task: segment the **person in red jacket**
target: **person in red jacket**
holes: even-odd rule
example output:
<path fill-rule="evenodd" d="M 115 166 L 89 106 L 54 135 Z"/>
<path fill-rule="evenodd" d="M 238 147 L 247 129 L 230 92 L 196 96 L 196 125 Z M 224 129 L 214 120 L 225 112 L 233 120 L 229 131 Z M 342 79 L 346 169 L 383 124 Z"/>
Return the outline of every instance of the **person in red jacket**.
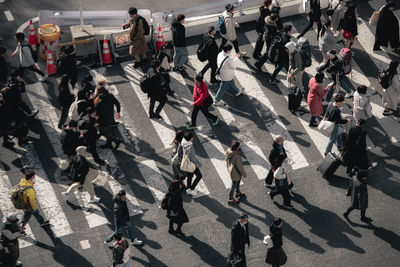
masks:
<path fill-rule="evenodd" d="M 193 91 L 193 102 L 190 106 L 193 110 L 191 117 L 192 122 L 190 126 L 187 126 L 187 130 L 193 130 L 197 128 L 196 121 L 199 110 L 201 110 L 204 115 L 208 118 L 212 119 L 213 121 L 212 125 L 214 126 L 218 125 L 220 118 L 210 113 L 208 109 L 212 104 L 213 100 L 208 90 L 207 86 L 203 80 L 203 76 L 201 72 L 194 77 L 195 85 Z"/>

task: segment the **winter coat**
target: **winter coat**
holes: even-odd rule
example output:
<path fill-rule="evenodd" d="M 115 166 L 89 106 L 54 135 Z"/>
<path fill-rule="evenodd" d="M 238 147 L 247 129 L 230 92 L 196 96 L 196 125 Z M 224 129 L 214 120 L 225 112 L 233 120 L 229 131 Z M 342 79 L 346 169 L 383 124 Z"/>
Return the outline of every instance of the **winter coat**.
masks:
<path fill-rule="evenodd" d="M 230 81 L 234 79 L 235 75 L 236 64 L 235 63 L 238 58 L 236 56 L 233 60 L 230 56 L 230 54 L 226 53 L 222 50 L 218 55 L 217 59 L 217 63 L 218 67 L 220 67 L 222 63 L 223 60 L 227 57 L 228 57 L 224 62 L 221 68 L 220 69 L 220 77 L 221 81 Z"/>
<path fill-rule="evenodd" d="M 303 70 L 304 70 L 302 61 L 302 57 L 300 53 L 297 51 L 295 50 L 289 54 L 289 73 L 293 74 L 291 75 L 295 75 L 299 72 Z"/>
<path fill-rule="evenodd" d="M 368 169 L 369 165 L 368 157 L 366 147 L 367 149 L 366 138 L 366 133 L 362 127 L 354 126 L 349 131 L 344 146 L 343 155 L 343 159 L 347 166 L 356 166 L 361 169 Z"/>
<path fill-rule="evenodd" d="M 336 106 L 335 106 L 331 103 L 330 103 L 327 108 L 326 115 L 325 115 L 327 120 L 333 122 L 335 122 L 335 124 L 344 124 L 348 122 L 347 120 L 343 120 L 341 117 L 341 110 Z"/>
<path fill-rule="evenodd" d="M 193 99 L 194 103 L 192 103 L 196 106 L 202 106 L 205 99 L 209 96 L 209 92 L 207 86 L 204 81 L 202 81 L 199 87 L 196 83 L 193 90 Z"/>
<path fill-rule="evenodd" d="M 335 30 L 341 29 L 340 28 L 340 21 L 343 19 L 345 10 L 345 0 L 333 0 L 330 4 L 330 6 L 333 10 L 336 6 L 336 9 L 332 12 L 334 13 L 330 16 L 331 22 L 331 27 Z"/>
<path fill-rule="evenodd" d="M 227 39 L 228 41 L 232 40 L 232 41 L 237 39 L 236 30 L 237 25 L 238 27 L 238 23 L 233 20 L 233 12 L 232 14 L 226 11 L 224 11 L 222 15 L 224 19 L 226 28 L 226 32 L 225 34 L 221 34 L 223 38 Z"/>
<path fill-rule="evenodd" d="M 231 229 L 231 251 L 237 253 L 240 251 L 244 252 L 245 248 L 245 244 L 249 244 L 247 245 L 250 246 L 249 231 L 248 227 L 249 229 L 248 223 L 245 224 L 244 229 L 243 228 L 240 223 L 239 220 L 236 220 L 233 225 Z"/>
<path fill-rule="evenodd" d="M 284 66 L 289 66 L 289 55 L 285 49 L 285 45 L 292 40 L 290 35 L 283 32 L 280 36 L 282 45 L 280 49 L 278 60 L 279 64 L 283 65 Z"/>
<path fill-rule="evenodd" d="M 99 97 L 100 99 L 96 106 L 96 113 L 99 118 L 98 121 L 102 126 L 108 126 L 113 125 L 115 124 L 114 115 L 114 106 L 116 107 L 117 111 L 117 113 L 119 113 L 121 109 L 120 102 L 116 99 L 114 95 L 109 93 L 105 93 L 105 94 Z"/>
<path fill-rule="evenodd" d="M 269 160 L 272 166 L 274 166 L 275 165 L 275 161 L 281 153 L 282 155 L 283 153 L 285 160 L 287 157 L 287 155 L 284 147 L 282 146 L 284 145 L 279 145 L 278 143 L 274 142 L 273 144 L 273 148 L 270 153 L 269 158 Z"/>
<path fill-rule="evenodd" d="M 274 249 L 275 248 L 283 247 L 281 246 L 283 245 L 282 238 L 282 228 L 277 228 L 276 226 L 272 225 L 270 228 L 270 234 Z"/>
<path fill-rule="evenodd" d="M 351 194 L 351 204 L 354 209 L 357 209 L 366 210 L 368 206 L 368 194 L 367 187 L 365 179 L 359 178 L 355 178 L 357 179 L 353 179 L 353 182 Z"/>
<path fill-rule="evenodd" d="M 201 163 L 197 160 L 196 155 L 195 148 L 194 150 L 193 143 L 190 141 L 186 141 L 186 139 L 182 139 L 181 145 L 179 149 L 178 148 L 178 153 L 183 153 L 180 155 L 185 155 L 188 153 L 189 160 L 196 165 L 197 169 L 201 167 Z"/>
<path fill-rule="evenodd" d="M 76 149 L 79 145 L 80 143 L 79 136 L 80 138 L 80 133 L 77 131 L 70 129 L 64 129 L 64 130 L 61 134 L 61 143 L 62 149 L 65 154 L 69 156 L 72 156 L 76 154 Z"/>
<path fill-rule="evenodd" d="M 399 36 L 399 22 L 395 14 L 385 6 L 380 12 L 379 17 L 377 23 L 375 35 L 377 45 L 387 47 L 389 40 L 392 48 L 396 48 L 400 47 Z"/>
<path fill-rule="evenodd" d="M 162 86 L 162 81 L 161 76 L 159 72 L 152 68 L 151 67 L 148 71 L 148 73 L 151 78 L 151 82 L 149 86 L 149 88 L 151 88 L 148 92 L 148 97 L 157 101 L 164 101 L 167 97 L 165 92 Z"/>
<path fill-rule="evenodd" d="M 207 59 L 210 61 L 216 61 L 218 56 L 219 50 L 218 46 L 215 40 L 215 37 L 213 37 L 208 34 L 207 34 L 203 36 L 202 42 L 205 44 L 207 53 Z"/>
<path fill-rule="evenodd" d="M 316 82 L 315 77 L 314 77 L 310 79 L 308 87 L 309 88 L 309 92 L 307 98 L 307 103 L 309 107 L 311 115 L 312 116 L 319 116 L 323 113 L 322 98 L 326 95 L 328 91 L 328 87 L 326 87 L 324 91 L 322 84 Z"/>
<path fill-rule="evenodd" d="M 282 229 L 272 225 L 270 228 L 270 234 L 273 246 L 273 247 L 268 249 L 267 254 L 266 260 L 265 262 L 272 265 L 273 266 L 281 266 L 287 261 L 282 258 L 283 255 L 286 255 L 282 248 Z"/>
<path fill-rule="evenodd" d="M 130 18 L 129 22 L 130 32 L 130 45 L 134 47 L 133 48 L 134 55 L 138 55 L 145 54 L 147 49 L 147 44 L 146 39 L 144 35 L 144 29 L 143 24 L 142 17 L 138 16 L 134 18 Z M 137 26 L 135 25 L 138 24 Z"/>
<path fill-rule="evenodd" d="M 128 260 L 129 262 L 130 255 L 129 257 L 130 251 L 129 244 L 127 240 L 124 238 L 122 238 L 121 241 L 117 242 L 114 243 L 113 254 L 113 267 L 115 267 L 120 264 L 122 264 L 126 262 L 125 260 Z"/>
<path fill-rule="evenodd" d="M 321 52 L 322 53 L 326 56 L 327 52 L 338 47 L 337 42 L 338 41 L 336 37 L 334 35 L 331 29 L 327 28 L 326 29 L 324 35 L 319 40 L 319 48 Z"/>
<path fill-rule="evenodd" d="M 277 25 L 275 21 L 271 20 L 271 17 L 269 16 L 268 15 L 265 19 L 265 35 L 264 37 L 267 44 L 270 45 L 274 39 L 277 34 Z"/>
<path fill-rule="evenodd" d="M 127 205 L 127 201 L 122 201 L 118 195 L 116 195 L 113 200 L 114 208 L 113 207 L 114 219 L 114 226 L 118 228 L 122 226 L 126 226 L 126 223 L 129 222 L 130 214 L 129 216 L 129 211 Z"/>
<path fill-rule="evenodd" d="M 37 209 L 37 202 L 36 193 L 33 187 L 34 185 L 33 181 L 22 178 L 20 182 L 20 186 L 22 187 L 26 187 L 31 186 L 32 188 L 27 189 L 23 191 L 23 200 L 32 210 L 36 211 Z M 23 210 L 26 211 L 26 209 Z"/>
<path fill-rule="evenodd" d="M 96 121 L 97 122 L 95 118 L 88 114 L 83 116 L 82 116 L 78 122 L 78 127 L 80 131 L 83 131 L 86 145 L 87 144 L 89 144 L 92 142 L 96 142 L 97 138 L 97 128 L 95 125 Z"/>
<path fill-rule="evenodd" d="M 183 207 L 182 193 L 180 189 L 176 192 L 168 192 L 168 202 L 167 217 L 174 222 L 178 224 L 181 224 L 189 222 L 189 221 L 188 217 Z"/>
<path fill-rule="evenodd" d="M 16 222 L 12 223 L 10 222 L 6 219 L 1 229 L 2 229 L 1 236 L 1 243 L 6 247 L 12 246 L 18 244 L 18 238 L 22 235 L 20 231 L 20 227 L 18 223 Z"/>
<path fill-rule="evenodd" d="M 261 5 L 259 9 L 260 14 L 258 20 L 257 18 L 256 27 L 256 31 L 259 33 L 264 33 L 265 18 L 271 14 L 270 9 L 266 8 L 265 5 Z"/>
<path fill-rule="evenodd" d="M 382 101 L 384 106 L 390 109 L 395 110 L 397 109 L 397 105 L 399 101 L 400 91 L 400 77 L 397 73 L 392 79 L 390 86 L 386 89 L 383 89 Z"/>
<path fill-rule="evenodd" d="M 89 172 L 90 168 L 97 168 L 93 165 L 87 160 L 84 156 L 77 154 L 70 159 L 71 164 L 71 168 L 70 173 L 71 177 L 74 182 L 79 182 L 80 185 L 83 185 Z"/>
<path fill-rule="evenodd" d="M 247 176 L 247 175 L 244 169 L 241 157 L 239 153 L 239 151 L 233 151 L 229 148 L 225 153 L 226 160 L 227 166 L 228 171 L 233 182 L 239 182 L 242 178 L 243 177 Z"/>
<path fill-rule="evenodd" d="M 175 18 L 172 22 L 171 26 L 173 41 L 174 46 L 177 47 L 186 47 L 186 41 L 185 30 L 185 26 L 176 19 Z"/>
<path fill-rule="evenodd" d="M 26 39 L 21 42 L 19 42 L 15 51 L 14 52 L 18 59 L 21 67 L 27 67 L 31 66 L 35 64 L 31 51 L 28 44 L 28 42 Z"/>
<path fill-rule="evenodd" d="M 353 101 L 353 116 L 356 121 L 360 119 L 362 119 L 367 120 L 367 119 L 372 117 L 372 107 L 370 101 L 370 95 L 368 94 L 360 94 L 357 90 L 354 94 Z"/>
<path fill-rule="evenodd" d="M 341 21 L 341 26 L 343 30 L 351 33 L 353 38 L 358 35 L 357 17 L 350 15 L 348 16 L 344 16 L 342 22 Z"/>

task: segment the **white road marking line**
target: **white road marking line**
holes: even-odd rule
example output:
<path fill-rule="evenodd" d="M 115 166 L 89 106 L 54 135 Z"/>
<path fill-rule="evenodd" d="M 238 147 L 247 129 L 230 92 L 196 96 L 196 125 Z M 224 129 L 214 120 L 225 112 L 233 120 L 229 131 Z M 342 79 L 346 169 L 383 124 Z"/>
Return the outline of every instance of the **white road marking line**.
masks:
<path fill-rule="evenodd" d="M 5 10 L 4 13 L 8 21 L 14 21 L 14 18 L 10 10 Z"/>

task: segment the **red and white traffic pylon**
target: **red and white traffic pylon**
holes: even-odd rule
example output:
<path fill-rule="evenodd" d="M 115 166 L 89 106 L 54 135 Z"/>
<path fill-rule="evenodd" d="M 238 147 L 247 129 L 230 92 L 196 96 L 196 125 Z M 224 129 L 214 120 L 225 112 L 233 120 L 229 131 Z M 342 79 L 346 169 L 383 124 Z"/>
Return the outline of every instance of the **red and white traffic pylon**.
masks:
<path fill-rule="evenodd" d="M 50 75 L 55 74 L 57 73 L 56 68 L 54 60 L 53 53 L 51 51 L 47 50 L 47 57 L 46 74 Z"/>
<path fill-rule="evenodd" d="M 110 64 L 112 63 L 112 59 L 106 35 L 104 35 L 103 51 L 102 58 L 103 64 Z"/>
<path fill-rule="evenodd" d="M 31 45 L 35 45 L 39 44 L 38 38 L 36 34 L 36 29 L 35 31 L 34 25 L 32 20 L 30 20 L 29 27 L 29 34 L 28 43 Z"/>
<path fill-rule="evenodd" d="M 158 24 L 158 35 L 156 45 L 157 52 L 161 50 L 162 47 L 165 43 L 162 32 L 161 25 L 162 24 Z"/>

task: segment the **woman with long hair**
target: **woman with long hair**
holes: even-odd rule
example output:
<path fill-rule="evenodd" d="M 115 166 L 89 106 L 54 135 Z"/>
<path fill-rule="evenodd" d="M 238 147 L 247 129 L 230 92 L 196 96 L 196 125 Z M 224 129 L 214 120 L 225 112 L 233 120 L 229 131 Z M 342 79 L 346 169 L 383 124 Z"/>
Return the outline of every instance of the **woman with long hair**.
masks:
<path fill-rule="evenodd" d="M 352 45 L 354 41 L 355 41 L 358 34 L 357 20 L 356 15 L 356 5 L 352 2 L 351 1 L 346 3 L 347 7 L 347 9 L 344 14 L 344 16 L 341 22 L 341 26 L 343 30 L 342 35 L 345 40 L 345 47 L 350 49 Z"/>
<path fill-rule="evenodd" d="M 168 200 L 167 217 L 170 219 L 168 232 L 171 234 L 176 234 L 182 237 L 186 236 L 181 229 L 183 224 L 189 222 L 187 215 L 183 207 L 182 192 L 185 188 L 185 186 L 182 181 L 178 180 L 172 180 L 169 187 L 169 191 L 167 194 Z M 174 227 L 173 229 L 174 224 L 177 224 L 177 228 L 175 232 Z"/>

